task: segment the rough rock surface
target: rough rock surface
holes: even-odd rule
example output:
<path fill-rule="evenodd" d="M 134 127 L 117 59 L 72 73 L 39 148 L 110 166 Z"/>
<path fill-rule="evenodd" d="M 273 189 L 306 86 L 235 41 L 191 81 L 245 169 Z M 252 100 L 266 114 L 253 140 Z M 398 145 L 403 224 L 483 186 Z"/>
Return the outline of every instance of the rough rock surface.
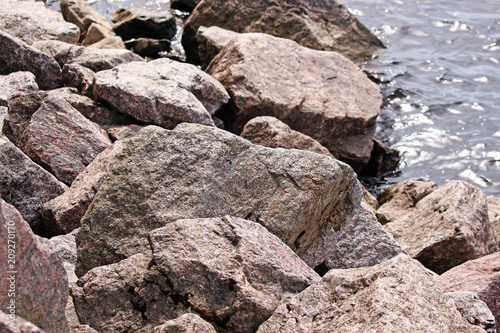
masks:
<path fill-rule="evenodd" d="M 35 76 L 29 72 L 15 72 L 8 75 L 0 75 L 0 106 L 8 106 L 8 99 L 18 94 L 34 92 L 38 90 L 38 85 L 37 85 Z"/>
<path fill-rule="evenodd" d="M 372 140 L 376 119 L 380 111 L 381 97 L 379 89 L 359 68 L 346 58 L 335 52 L 317 51 L 300 46 L 294 41 L 263 34 L 242 34 L 230 42 L 212 61 L 207 71 L 224 85 L 232 98 L 229 119 L 234 116 L 234 122 L 230 129 L 239 134 L 247 122 L 254 117 L 265 115 L 276 117 L 297 131 L 310 136 L 318 141 L 336 157 L 351 164 L 356 169 L 369 161 L 373 144 Z"/>
<path fill-rule="evenodd" d="M 73 44 L 78 42 L 80 32 L 77 26 L 65 21 L 58 13 L 49 9 L 44 2 L 37 1 L 0 0 L 0 29 L 22 40 L 28 44 L 41 40 L 58 40 Z"/>
<path fill-rule="evenodd" d="M 470 323 L 478 326 L 482 328 L 488 333 L 496 333 L 496 322 L 495 317 L 485 302 L 483 302 L 475 292 L 467 291 L 456 291 L 454 292 L 449 292 L 444 294 L 452 298 L 457 308 L 465 319 Z"/>
<path fill-rule="evenodd" d="M 19 71 L 27 71 L 33 73 L 36 78 L 36 82 L 40 89 L 54 89 L 61 86 L 61 69 L 57 62 L 49 55 L 41 52 L 37 49 L 27 44 L 20 39 L 0 30 L 0 74 L 4 75 Z"/>
<path fill-rule="evenodd" d="M 92 48 L 103 49 L 126 49 L 126 47 L 121 37 L 117 36 L 110 36 L 112 37 L 107 37 L 99 41 L 88 46 Z"/>
<path fill-rule="evenodd" d="M 123 46 L 124 46 L 123 41 L 120 37 L 115 35 L 110 26 L 108 30 L 108 28 L 96 23 L 92 23 L 88 29 L 84 39 L 82 42 L 82 45 L 87 46 L 97 43 L 107 38 L 114 37 L 118 38 L 122 42 Z M 115 47 L 118 48 L 125 48 L 125 47 Z"/>
<path fill-rule="evenodd" d="M 414 211 L 417 203 L 423 198 L 438 188 L 438 185 L 434 182 L 425 177 L 420 177 L 406 180 L 400 183 L 391 186 L 380 194 L 380 199 L 381 205 L 377 210 L 376 215 L 380 223 L 384 224 L 395 221 Z"/>
<path fill-rule="evenodd" d="M 75 268 L 77 257 L 77 253 L 75 237 L 78 231 L 77 229 L 67 234 L 57 236 L 53 237 L 49 240 L 52 245 L 53 250 L 56 252 L 63 262 L 64 267 L 66 271 L 69 285 L 76 283 L 77 279 L 75 272 Z"/>
<path fill-rule="evenodd" d="M 216 331 L 212 325 L 205 321 L 197 315 L 191 313 L 187 313 L 175 319 L 170 320 L 163 324 L 154 328 L 152 333 L 216 333 Z"/>
<path fill-rule="evenodd" d="M 37 111 L 29 115 L 21 112 L 32 112 L 22 102 L 19 110 L 10 107 L 9 114 L 9 129 L 3 131 L 19 147 L 33 160 L 48 170 L 60 180 L 69 185 L 74 179 L 97 155 L 111 144 L 109 138 L 104 135 L 100 127 L 86 118 L 69 104 L 65 99 L 54 94 L 49 94 L 41 103 L 40 107 L 36 109 L 36 101 L 33 107 Z M 21 96 L 21 100 L 25 97 Z"/>
<path fill-rule="evenodd" d="M 376 198 L 364 187 L 363 188 L 363 196 L 362 200 L 365 204 L 369 206 L 370 210 L 375 214 L 377 209 L 379 208 L 379 204 Z"/>
<path fill-rule="evenodd" d="M 500 198 L 493 196 L 488 196 L 487 198 L 488 212 L 489 219 L 498 236 L 500 236 Z"/>
<path fill-rule="evenodd" d="M 497 325 L 497 333 L 499 328 L 500 316 L 500 292 L 499 288 L 500 282 L 500 251 L 478 259 L 469 261 L 451 269 L 440 276 L 437 280 L 437 284 L 442 290 L 447 292 L 460 291 L 471 291 L 477 293 L 480 299 L 486 303 L 496 319 Z"/>
<path fill-rule="evenodd" d="M 172 40 L 176 33 L 176 20 L 170 12 L 163 12 L 151 11 L 143 9 L 133 8 L 118 8 L 112 15 L 111 20 L 115 23 L 112 28 L 114 32 L 125 40 L 136 38 L 141 38 L 164 39 Z"/>
<path fill-rule="evenodd" d="M 5 333 L 45 333 L 37 327 L 31 323 L 26 321 L 20 317 L 16 317 L 15 314 L 13 315 L 15 319 L 13 321 L 10 314 L 8 315 L 0 310 L 0 332 Z"/>
<path fill-rule="evenodd" d="M 94 96 L 101 101 L 109 105 L 114 109 L 130 115 L 136 119 L 151 124 L 155 124 L 167 128 L 172 128 L 183 122 L 190 122 L 208 125 L 214 125 L 211 116 L 229 101 L 229 95 L 221 84 L 207 74 L 190 64 L 185 64 L 164 58 L 145 63 L 135 62 L 119 66 L 111 70 L 97 73 L 95 77 Z"/>
<path fill-rule="evenodd" d="M 428 268 L 439 274 L 466 261 L 492 253 L 498 249 L 498 240 L 493 228 L 489 222 L 485 195 L 479 189 L 468 183 L 460 181 L 450 181 L 443 187 L 434 191 L 419 201 L 411 214 L 407 215 L 396 221 L 385 225 L 386 229 L 393 235 L 396 240 L 413 258 L 418 260 Z"/>
<path fill-rule="evenodd" d="M 361 190 L 355 174 L 348 165 L 325 156 L 305 151 L 268 148 L 252 144 L 248 141 L 225 131 L 213 127 L 185 123 L 170 131 L 154 126 L 144 128 L 126 144 L 83 219 L 77 242 L 79 253 L 79 275 L 94 267 L 115 262 L 147 249 L 146 235 L 150 231 L 181 218 L 218 217 L 226 214 L 259 222 L 280 238 L 299 255 L 315 242 L 322 226 L 329 223 L 339 229 L 361 199 Z"/>
<path fill-rule="evenodd" d="M 56 234 L 65 234 L 75 229 L 80 227 L 80 222 L 103 182 L 109 173 L 110 164 L 122 150 L 124 146 L 124 142 L 118 141 L 98 155 L 75 179 L 68 190 L 61 195 L 46 203 L 42 213 L 46 224 L 51 226 L 52 230 L 57 231 Z"/>
<path fill-rule="evenodd" d="M 196 36 L 198 47 L 200 62 L 202 68 L 206 68 L 217 54 L 228 44 L 231 40 L 239 35 L 237 32 L 220 28 L 216 26 L 206 27 L 201 26 L 198 30 Z"/>
<path fill-rule="evenodd" d="M 241 136 L 255 144 L 257 144 L 272 148 L 282 147 L 280 148 L 305 150 L 333 157 L 331 153 L 317 141 L 310 137 L 299 132 L 293 130 L 287 125 L 275 117 L 263 116 L 254 118 L 247 123 L 243 129 Z"/>
<path fill-rule="evenodd" d="M 184 29 L 182 40 L 188 58 L 196 59 L 196 32 L 200 26 L 217 26 L 238 32 L 252 32 L 265 33 L 279 37 L 291 39 L 306 47 L 321 50 L 336 51 L 353 60 L 367 60 L 375 51 L 384 45 L 337 0 L 320 0 L 316 1 L 306 0 L 280 0 L 272 2 L 261 0 L 245 0 L 241 1 L 227 0 L 202 0 L 189 18 Z"/>
<path fill-rule="evenodd" d="M 377 139 L 373 139 L 373 147 L 370 159 L 368 163 L 362 170 L 360 173 L 361 175 L 371 177 L 375 177 L 379 179 L 386 175 L 392 171 L 396 170 L 400 164 L 401 158 L 399 151 L 390 148 L 386 145 Z"/>
<path fill-rule="evenodd" d="M 134 61 L 144 61 L 144 59 L 138 55 L 130 51 L 121 49 L 102 49 L 73 45 L 56 41 L 44 41 L 35 43 L 32 45 L 41 51 L 51 55 L 60 65 L 62 68 L 65 64 L 72 63 L 76 63 L 88 68 L 95 72 L 110 69 L 122 64 L 128 63 Z"/>
<path fill-rule="evenodd" d="M 36 234 L 45 234 L 45 226 L 41 215 L 42 209 L 44 204 L 65 192 L 67 190 L 67 186 L 60 182 L 51 174 L 35 163 L 18 148 L 2 135 L 0 135 L 0 192 L 2 199 L 17 208 L 25 220 Z"/>
<path fill-rule="evenodd" d="M 7 310 L 12 298 L 8 296 L 9 290 L 15 283 L 15 303 L 16 309 L 15 314 L 29 321 L 48 333 L 69 332 L 64 310 L 68 296 L 68 284 L 66 274 L 61 260 L 51 247 L 48 241 L 33 234 L 29 226 L 22 218 L 21 214 L 12 206 L 0 199 L 0 250 L 1 270 L 4 274 L 4 278 L 0 279 L 1 308 Z M 14 261 L 7 261 L 11 259 L 12 252 L 14 252 Z M 15 281 L 8 279 L 14 274 Z M 8 273 L 14 271 L 18 273 Z"/>
<path fill-rule="evenodd" d="M 270 319 L 259 327 L 257 333 L 300 332 L 420 332 L 485 332 L 482 329 L 467 322 L 461 315 L 450 298 L 445 296 L 433 286 L 434 280 L 419 263 L 414 261 L 408 255 L 400 255 L 376 266 L 344 270 L 331 270 L 323 277 L 322 281 L 311 286 L 278 307 Z"/>
<path fill-rule="evenodd" d="M 60 5 L 62 14 L 65 20 L 74 24 L 78 26 L 81 32 L 87 31 L 92 24 L 97 24 L 109 30 L 113 29 L 104 16 L 103 16 L 96 11 L 86 2 L 82 0 L 61 0 Z"/>
<path fill-rule="evenodd" d="M 77 89 L 81 94 L 87 96 L 91 98 L 93 97 L 93 83 L 95 74 L 92 70 L 85 67 L 77 63 L 72 63 L 68 64 L 65 64 L 62 69 L 62 81 L 66 87 L 73 87 Z"/>

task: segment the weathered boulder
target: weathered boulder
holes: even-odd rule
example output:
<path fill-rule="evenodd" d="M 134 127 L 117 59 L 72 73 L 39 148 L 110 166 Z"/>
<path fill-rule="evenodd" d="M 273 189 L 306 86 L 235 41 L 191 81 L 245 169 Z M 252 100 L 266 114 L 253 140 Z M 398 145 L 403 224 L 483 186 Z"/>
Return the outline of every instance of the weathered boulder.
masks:
<path fill-rule="evenodd" d="M 390 186 L 379 195 L 381 205 L 377 210 L 376 215 L 381 224 L 384 224 L 395 221 L 414 211 L 417 203 L 423 198 L 438 188 L 438 185 L 434 182 L 425 177 L 420 177 L 406 180 L 400 183 Z"/>
<path fill-rule="evenodd" d="M 197 52 L 195 36 L 199 26 L 217 26 L 238 32 L 252 32 L 265 33 L 279 37 L 292 39 L 303 46 L 319 50 L 336 51 L 340 53 L 354 61 L 366 60 L 378 49 L 383 47 L 383 43 L 376 37 L 362 24 L 337 0 L 323 0 L 315 1 L 307 0 L 277 1 L 271 2 L 263 0 L 227 1 L 229 0 L 202 0 L 192 13 L 187 22 L 183 34 L 182 41 L 188 58 L 196 59 Z"/>
<path fill-rule="evenodd" d="M 139 254 L 112 265 L 94 268 L 79 280 L 72 291 L 78 315 L 86 323 L 100 331 L 115 332 L 127 327 L 141 332 L 188 312 L 197 313 L 216 327 L 218 332 L 255 332 L 258 326 L 269 317 L 280 302 L 294 295 L 319 280 L 319 276 L 301 260 L 296 255 L 292 250 L 258 223 L 227 216 L 222 218 L 179 220 L 168 226 L 153 230 L 149 236 L 150 250 L 153 254 L 152 261 L 149 255 Z M 106 305 L 109 310 L 97 315 L 94 310 Z M 126 319 L 116 324 L 117 315 Z M 134 308 L 133 303 L 141 305 Z M 114 303 L 112 309 L 109 303 Z"/>
<path fill-rule="evenodd" d="M 115 35 L 113 31 L 101 25 L 96 23 L 92 23 L 88 29 L 84 39 L 82 42 L 82 45 L 87 46 L 93 45 L 105 39 L 114 37 L 119 39 L 122 43 L 119 45 L 122 47 L 115 47 L 125 49 L 122 39 L 120 37 Z"/>
<path fill-rule="evenodd" d="M 123 8 L 119 7 L 112 15 L 111 20 L 115 23 L 112 28 L 114 32 L 125 40 L 136 38 L 141 38 L 164 39 L 172 40 L 176 33 L 176 20 L 170 12 L 163 12 L 151 11 L 143 9 L 133 8 Z"/>
<path fill-rule="evenodd" d="M 482 301 L 486 303 L 496 319 L 498 333 L 498 324 L 500 321 L 500 292 L 499 288 L 500 282 L 500 251 L 477 259 L 468 261 L 458 266 L 451 269 L 440 276 L 437 280 L 437 284 L 442 290 L 447 292 L 460 291 L 471 291 L 476 293 Z"/>
<path fill-rule="evenodd" d="M 362 201 L 369 207 L 373 214 L 375 214 L 377 209 L 379 208 L 379 204 L 377 200 L 373 194 L 371 194 L 363 185 L 363 196 Z"/>
<path fill-rule="evenodd" d="M 20 96 L 16 99 L 11 100 L 8 118 L 4 126 L 4 133 L 35 162 L 41 165 L 53 174 L 60 180 L 69 185 L 74 179 L 97 155 L 112 143 L 100 127 L 86 118 L 69 104 L 64 98 L 54 94 L 50 94 L 40 101 L 32 101 L 32 105 L 16 102 L 20 100 L 29 99 L 28 95 Z"/>
<path fill-rule="evenodd" d="M 175 319 L 170 320 L 163 324 L 154 328 L 152 333 L 216 333 L 214 327 L 195 314 L 187 313 Z"/>
<path fill-rule="evenodd" d="M 412 213 L 385 225 L 386 229 L 391 233 L 399 244 L 415 259 L 419 260 L 423 265 L 439 274 L 466 261 L 492 253 L 498 249 L 498 241 L 497 236 L 488 219 L 486 197 L 481 190 L 468 183 L 460 181 L 450 181 L 443 187 L 434 191 L 426 196 L 417 203 L 415 209 Z"/>
<path fill-rule="evenodd" d="M 361 200 L 361 189 L 354 172 L 348 165 L 323 155 L 297 150 L 273 149 L 255 145 L 235 135 L 213 127 L 184 123 L 171 132 L 155 126 L 148 126 L 127 142 L 123 151 L 114 162 L 110 173 L 102 185 L 82 221 L 82 226 L 77 236 L 79 275 L 94 267 L 116 262 L 146 249 L 148 245 L 145 237 L 149 231 L 182 218 L 218 217 L 226 214 L 247 219 L 261 223 L 300 255 L 315 242 L 322 227 L 327 224 L 340 228 Z"/>
<path fill-rule="evenodd" d="M 130 51 L 121 49 L 101 49 L 90 47 L 78 46 L 56 41 L 44 41 L 35 43 L 32 45 L 41 51 L 51 55 L 59 64 L 62 68 L 65 64 L 76 63 L 88 68 L 95 72 L 110 69 L 122 64 L 128 63 L 134 61 L 144 61 L 144 59 L 138 55 Z"/>
<path fill-rule="evenodd" d="M 44 235 L 45 233 L 45 227 L 41 213 L 44 204 L 65 192 L 68 187 L 59 181 L 47 171 L 35 163 L 18 148 L 2 135 L 0 135 L 0 193 L 3 200 L 17 208 L 25 220 L 30 226 L 34 233 Z"/>
<path fill-rule="evenodd" d="M 74 24 L 77 25 L 81 32 L 87 31 L 92 24 L 97 24 L 111 31 L 112 27 L 108 22 L 105 17 L 100 14 L 95 10 L 86 2 L 82 0 L 61 0 L 60 5 L 62 14 L 65 20 Z"/>
<path fill-rule="evenodd" d="M 72 63 L 68 64 L 65 64 L 62 69 L 62 81 L 66 87 L 73 87 L 77 89 L 81 94 L 87 96 L 91 98 L 93 97 L 93 83 L 95 74 L 92 70 L 85 67 L 77 63 Z"/>
<path fill-rule="evenodd" d="M 0 331 L 3 333 L 45 333 L 34 325 L 20 317 L 19 317 L 14 314 L 10 314 L 8 315 L 0 310 Z"/>
<path fill-rule="evenodd" d="M 54 89 L 61 86 L 61 69 L 57 62 L 48 54 L 41 52 L 37 49 L 27 44 L 20 39 L 0 30 L 0 75 L 4 75 L 20 71 L 27 71 L 33 73 L 36 78 L 36 82 L 40 89 Z"/>
<path fill-rule="evenodd" d="M 75 268 L 77 257 L 77 253 L 75 237 L 78 230 L 76 228 L 75 230 L 67 234 L 57 236 L 53 237 L 49 240 L 54 251 L 56 252 L 63 262 L 64 267 L 66 271 L 68 279 L 68 284 L 71 285 L 75 283 L 78 279 L 75 273 Z"/>
<path fill-rule="evenodd" d="M 58 40 L 73 44 L 78 42 L 80 34 L 78 27 L 71 23 L 64 21 L 60 14 L 49 9 L 44 2 L 37 1 L 0 0 L 0 17 L 3 17 L 0 21 L 0 29 L 22 40 L 28 44 L 41 40 Z M 6 53 L 10 56 L 14 55 Z"/>
<path fill-rule="evenodd" d="M 16 95 L 24 93 L 29 93 L 37 91 L 38 87 L 35 76 L 29 72 L 15 72 L 8 75 L 0 75 L 0 106 L 7 106 L 10 98 Z"/>
<path fill-rule="evenodd" d="M 144 126 L 132 124 L 128 125 L 117 125 L 107 126 L 105 127 L 110 137 L 113 141 L 121 140 L 125 139 L 130 138 L 138 134 L 138 133 Z"/>
<path fill-rule="evenodd" d="M 500 235 L 500 198 L 493 196 L 488 196 L 487 199 L 488 210 L 488 214 L 490 222 L 498 235 Z"/>
<path fill-rule="evenodd" d="M 109 173 L 110 164 L 122 150 L 124 146 L 124 142 L 118 141 L 98 155 L 75 179 L 68 190 L 61 195 L 46 203 L 43 209 L 42 214 L 47 225 L 58 234 L 66 234 L 75 229 L 80 227 L 80 222 L 103 182 Z"/>
<path fill-rule="evenodd" d="M 278 307 L 272 316 L 258 328 L 258 333 L 299 332 L 452 332 L 485 332 L 480 327 L 472 325 L 463 318 L 455 306 L 452 299 L 443 295 L 434 285 L 434 280 L 421 265 L 406 255 L 400 255 L 392 259 L 372 267 L 343 270 L 331 270 L 323 277 L 322 281 L 311 286 Z"/>
<path fill-rule="evenodd" d="M 191 122 L 214 126 L 211 116 L 229 101 L 229 95 L 219 82 L 193 65 L 178 62 L 164 58 L 145 63 L 135 62 L 119 66 L 111 70 L 95 73 L 94 96 L 99 100 L 117 110 L 145 123 L 154 124 L 167 128 L 172 128 L 183 122 Z"/>
<path fill-rule="evenodd" d="M 196 39 L 198 44 L 198 48 L 201 67 L 206 68 L 217 54 L 234 38 L 240 35 L 240 34 L 234 31 L 223 29 L 219 27 L 215 26 L 207 27 L 200 26 L 198 30 L 196 35 Z"/>
<path fill-rule="evenodd" d="M 452 298 L 457 308 L 465 319 L 470 323 L 478 326 L 482 328 L 488 333 L 496 333 L 496 322 L 495 317 L 485 302 L 483 302 L 475 292 L 467 291 L 446 292 L 445 295 Z"/>
<path fill-rule="evenodd" d="M 293 130 L 287 125 L 275 117 L 263 116 L 254 118 L 247 123 L 240 135 L 253 143 L 272 148 L 282 147 L 281 148 L 305 150 L 310 151 L 328 156 L 333 157 L 331 153 L 317 141 L 310 137 L 299 132 Z"/>
<path fill-rule="evenodd" d="M 95 43 L 88 45 L 88 47 L 100 49 L 126 49 L 126 47 L 121 37 L 117 36 L 111 36 L 103 39 Z"/>
<path fill-rule="evenodd" d="M 51 247 L 48 241 L 33 234 L 29 226 L 23 219 L 20 213 L 12 206 L 0 199 L 0 257 L 4 278 L 0 279 L 1 309 L 9 309 L 9 316 L 14 303 L 14 313 L 32 323 L 48 333 L 69 332 L 64 310 L 68 296 L 68 284 L 65 270 L 61 260 Z"/>
<path fill-rule="evenodd" d="M 224 85 L 232 98 L 229 118 L 235 117 L 232 129 L 235 133 L 240 133 L 247 122 L 257 116 L 267 115 L 276 117 L 297 131 L 310 136 L 318 141 L 336 157 L 350 164 L 357 169 L 369 161 L 373 144 L 372 140 L 376 119 L 380 111 L 381 97 L 379 89 L 359 68 L 346 58 L 335 52 L 318 51 L 303 47 L 293 41 L 264 34 L 241 34 L 224 47 L 206 70 Z"/>

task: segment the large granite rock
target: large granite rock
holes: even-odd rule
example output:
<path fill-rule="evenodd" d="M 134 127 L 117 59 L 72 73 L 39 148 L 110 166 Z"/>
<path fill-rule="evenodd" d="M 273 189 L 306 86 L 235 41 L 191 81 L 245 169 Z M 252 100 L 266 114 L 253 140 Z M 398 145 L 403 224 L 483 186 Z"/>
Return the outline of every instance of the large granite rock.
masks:
<path fill-rule="evenodd" d="M 10 316 L 13 304 L 15 314 L 34 324 L 47 333 L 69 332 L 64 310 L 68 296 L 68 284 L 65 270 L 61 260 L 51 247 L 48 241 L 33 234 L 29 226 L 23 219 L 20 213 L 12 206 L 0 199 L 0 256 L 2 271 L 5 275 L 0 281 L 1 296 L 0 300 L 2 309 L 8 309 Z"/>
<path fill-rule="evenodd" d="M 49 9 L 44 2 L 36 1 L 0 0 L 0 29 L 22 40 L 28 44 L 41 40 L 58 40 L 69 43 L 77 43 L 80 36 L 80 32 L 77 26 L 64 20 L 58 13 Z"/>
<path fill-rule="evenodd" d="M 33 160 L 55 175 L 58 179 L 69 185 L 74 179 L 97 155 L 112 143 L 100 127 L 86 118 L 68 103 L 64 98 L 54 93 L 46 96 L 41 95 L 30 100 L 30 96 L 24 95 L 11 100 L 8 118 L 4 126 L 4 133 Z"/>
<path fill-rule="evenodd" d="M 130 51 L 121 49 L 101 49 L 74 45 L 56 41 L 41 41 L 33 44 L 34 47 L 48 54 L 55 58 L 62 68 L 65 64 L 76 63 L 88 68 L 95 72 L 110 69 L 122 64 L 128 63 L 134 61 L 144 61 L 144 59 L 138 55 Z"/>
<path fill-rule="evenodd" d="M 259 325 L 268 318 L 279 304 L 319 280 L 319 276 L 301 260 L 284 243 L 258 223 L 227 216 L 222 218 L 179 220 L 170 225 L 152 231 L 149 235 L 150 250 L 153 254 L 151 262 L 148 256 L 139 254 L 112 265 L 94 268 L 79 280 L 73 291 L 77 312 L 84 322 L 100 331 L 115 332 L 127 327 L 143 332 L 183 313 L 195 312 L 215 326 L 219 332 L 255 332 Z M 129 295 L 120 300 L 116 299 L 124 290 L 127 286 Z M 132 262 L 138 263 L 131 273 L 124 273 L 125 268 L 130 269 Z M 102 306 L 110 309 L 100 314 L 94 313 Z M 133 282 L 126 281 L 131 274 L 135 275 Z M 118 316 L 126 319 L 116 324 Z M 130 303 L 142 304 L 134 309 Z M 179 303 L 176 307 L 172 301 Z"/>
<path fill-rule="evenodd" d="M 20 39 L 0 30 L 0 74 L 4 75 L 20 71 L 27 71 L 33 73 L 36 78 L 36 82 L 40 89 L 54 89 L 61 86 L 61 69 L 57 62 L 49 55 L 40 51 L 24 42 Z"/>
<path fill-rule="evenodd" d="M 485 302 L 481 300 L 475 292 L 469 291 L 456 291 L 444 293 L 445 295 L 452 298 L 457 308 L 465 319 L 470 323 L 478 326 L 482 328 L 488 333 L 496 333 L 496 321 L 495 317 Z"/>
<path fill-rule="evenodd" d="M 310 151 L 328 156 L 333 157 L 331 153 L 317 141 L 310 137 L 299 132 L 293 130 L 287 125 L 275 117 L 263 116 L 261 117 L 256 117 L 248 122 L 243 129 L 241 136 L 255 144 L 257 144 L 272 148 L 282 147 L 280 148 L 305 150 Z"/>
<path fill-rule="evenodd" d="M 279 37 L 292 39 L 303 46 L 319 50 L 336 51 L 353 60 L 366 60 L 378 49 L 384 45 L 362 24 L 337 0 L 320 0 L 316 1 L 306 0 L 281 0 L 270 2 L 263 0 L 246 0 L 242 1 L 226 0 L 202 0 L 188 19 L 183 34 L 183 44 L 188 58 L 196 59 L 197 52 L 195 36 L 199 26 L 215 26 L 239 32 L 252 32 L 265 33 Z"/>
<path fill-rule="evenodd" d="M 187 313 L 175 319 L 170 320 L 163 324 L 154 328 L 152 333 L 216 333 L 214 327 L 195 314 Z"/>
<path fill-rule="evenodd" d="M 108 22 L 105 17 L 100 14 L 95 10 L 86 2 L 82 0 L 61 0 L 60 5 L 62 14 L 65 20 L 74 24 L 77 25 L 81 32 L 86 32 L 92 24 L 97 24 L 109 30 L 113 29 Z"/>
<path fill-rule="evenodd" d="M 194 66 L 189 64 L 185 64 L 164 58 L 145 63 L 135 62 L 119 66 L 111 70 L 97 73 L 95 77 L 94 96 L 104 103 L 119 111 L 130 115 L 136 119 L 146 123 L 158 125 L 167 128 L 173 128 L 178 124 L 184 122 L 200 123 L 206 125 L 214 125 L 211 116 L 229 101 L 229 95 L 221 84 L 210 76 Z"/>
<path fill-rule="evenodd" d="M 362 191 L 353 171 L 348 165 L 322 155 L 304 151 L 266 148 L 214 127 L 184 123 L 171 132 L 154 126 L 148 126 L 127 142 L 126 146 L 113 163 L 113 168 L 101 187 L 82 221 L 82 226 L 76 239 L 79 252 L 79 275 L 94 267 L 116 262 L 146 249 L 148 245 L 145 237 L 149 231 L 182 218 L 216 217 L 228 214 L 261 223 L 300 255 L 312 245 L 325 225 L 331 225 L 335 230 L 339 230 L 361 200 Z"/>
<path fill-rule="evenodd" d="M 34 162 L 4 136 L 0 134 L 0 193 L 3 200 L 16 207 L 22 215 L 24 220 L 29 224 L 34 233 L 41 235 L 46 235 L 46 230 L 42 216 L 42 209 L 44 204 L 65 192 L 67 190 L 67 186 L 57 180 L 54 176 Z"/>
<path fill-rule="evenodd" d="M 442 290 L 447 292 L 462 291 L 471 291 L 477 293 L 480 299 L 486 303 L 496 319 L 497 325 L 497 332 L 499 332 L 500 312 L 500 251 L 478 259 L 469 261 L 451 269 L 440 276 L 437 280 L 437 284 Z"/>
<path fill-rule="evenodd" d="M 242 34 L 230 42 L 212 61 L 207 71 L 224 85 L 232 98 L 229 111 L 225 121 L 234 123 L 228 128 L 239 134 L 247 122 L 254 117 L 266 115 L 276 117 L 297 131 L 310 136 L 318 141 L 336 157 L 350 164 L 357 170 L 369 161 L 373 144 L 372 139 L 374 132 L 376 119 L 380 111 L 381 99 L 379 88 L 353 63 L 338 53 L 313 50 L 299 45 L 294 41 L 263 34 Z"/>
<path fill-rule="evenodd" d="M 29 72 L 15 72 L 8 75 L 0 75 L 0 106 L 7 106 L 10 98 L 16 95 L 24 93 L 29 93 L 33 92 L 38 91 L 38 87 L 35 76 Z"/>
<path fill-rule="evenodd" d="M 112 15 L 111 20 L 115 23 L 112 28 L 115 33 L 123 38 L 123 40 L 129 40 L 135 38 L 141 38 L 164 39 L 172 40 L 176 33 L 176 22 L 174 16 L 169 12 L 161 12 L 135 8 L 123 8 L 119 7 Z"/>
<path fill-rule="evenodd" d="M 466 261 L 492 253 L 498 249 L 498 241 L 497 236 L 489 221 L 485 195 L 479 189 L 468 183 L 460 181 L 450 181 L 443 187 L 434 191 L 426 196 L 417 203 L 415 209 L 412 213 L 385 225 L 386 229 L 391 233 L 399 244 L 414 258 L 418 260 L 428 268 L 439 274 Z"/>
<path fill-rule="evenodd" d="M 480 327 L 472 325 L 463 318 L 455 306 L 452 299 L 443 295 L 434 285 L 434 280 L 419 263 L 414 261 L 408 256 L 403 254 L 376 266 L 344 270 L 331 270 L 323 277 L 322 281 L 311 286 L 278 307 L 270 319 L 259 327 L 257 333 L 324 332 L 435 332 L 485 332 Z"/>
<path fill-rule="evenodd" d="M 197 32 L 196 39 L 197 39 L 200 62 L 202 68 L 206 68 L 217 54 L 234 38 L 241 34 L 231 30 L 223 29 L 219 27 L 215 26 L 207 27 L 200 26 Z"/>

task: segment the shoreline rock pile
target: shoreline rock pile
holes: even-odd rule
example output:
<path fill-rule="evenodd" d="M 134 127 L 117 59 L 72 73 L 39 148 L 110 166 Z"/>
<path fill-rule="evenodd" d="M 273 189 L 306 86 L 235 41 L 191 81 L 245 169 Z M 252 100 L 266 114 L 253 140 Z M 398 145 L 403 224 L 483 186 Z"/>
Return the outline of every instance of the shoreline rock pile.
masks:
<path fill-rule="evenodd" d="M 426 178 L 411 179 L 387 189 L 376 201 L 361 185 L 356 174 L 374 165 L 373 175 L 397 164 L 398 155 L 372 138 L 381 102 L 379 89 L 352 61 L 364 58 L 383 45 L 337 1 L 227 1 L 209 0 L 172 2 L 172 6 L 191 9 L 183 40 L 189 59 L 201 61 L 201 67 L 167 58 L 151 59 L 167 52 L 178 27 L 170 13 L 151 13 L 136 8 L 120 9 L 113 16 L 114 26 L 82 0 L 62 0 L 62 17 L 37 1 L 0 0 L 0 214 L 0 258 L 3 275 L 0 281 L 0 332 L 19 332 L 349 332 L 372 331 L 397 332 L 495 332 L 500 318 L 498 284 L 500 212 L 497 198 L 488 197 L 468 183 L 452 181 L 440 188 Z"/>

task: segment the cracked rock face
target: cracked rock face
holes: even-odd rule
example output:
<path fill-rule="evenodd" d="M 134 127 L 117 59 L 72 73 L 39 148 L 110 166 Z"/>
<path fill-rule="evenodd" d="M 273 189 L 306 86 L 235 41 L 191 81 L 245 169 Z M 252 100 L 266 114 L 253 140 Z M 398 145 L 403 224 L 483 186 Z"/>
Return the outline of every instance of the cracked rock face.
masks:
<path fill-rule="evenodd" d="M 457 309 L 452 299 L 442 294 L 434 285 L 434 278 L 418 263 L 404 253 L 376 266 L 342 270 L 333 269 L 323 277 L 322 281 L 311 286 L 279 306 L 271 317 L 259 327 L 257 333 L 334 332 L 451 332 L 485 332 L 479 327 L 471 324 L 465 320 Z"/>
<path fill-rule="evenodd" d="M 77 312 L 82 321 L 101 332 L 121 332 L 126 331 L 149 332 L 152 328 L 186 313 L 195 312 L 215 326 L 218 332 L 235 332 L 246 333 L 255 332 L 259 325 L 268 318 L 279 304 L 320 279 L 318 275 L 310 268 L 287 246 L 258 223 L 233 217 L 179 220 L 169 225 L 152 231 L 149 235 L 150 249 L 153 253 L 135 255 L 116 264 L 94 268 L 79 280 L 72 291 Z"/>
<path fill-rule="evenodd" d="M 182 124 L 172 131 L 153 126 L 146 127 L 128 141 L 121 154 L 115 159 L 111 170 L 82 221 L 82 226 L 77 237 L 77 245 L 79 249 L 79 275 L 94 267 L 116 262 L 147 249 L 146 235 L 152 230 L 182 218 L 216 217 L 230 215 L 259 222 L 288 245 L 300 256 L 315 242 L 324 224 L 332 224 L 339 230 L 361 200 L 361 188 L 354 172 L 348 165 L 325 156 L 305 151 L 266 148 L 214 127 L 191 124 Z"/>

